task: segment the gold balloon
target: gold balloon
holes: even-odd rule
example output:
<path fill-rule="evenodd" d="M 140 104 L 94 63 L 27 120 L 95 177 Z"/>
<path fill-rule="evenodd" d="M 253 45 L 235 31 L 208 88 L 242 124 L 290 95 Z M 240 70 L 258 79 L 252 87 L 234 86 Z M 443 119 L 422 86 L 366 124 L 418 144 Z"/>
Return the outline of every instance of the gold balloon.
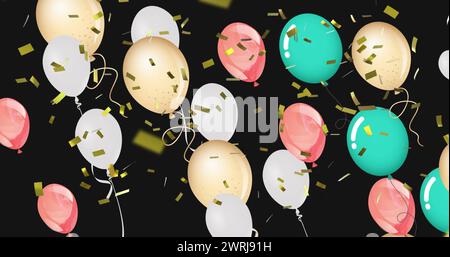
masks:
<path fill-rule="evenodd" d="M 103 11 L 100 3 L 96 0 L 39 0 L 36 9 L 36 18 L 38 27 L 44 39 L 48 42 L 59 36 L 66 35 L 74 38 L 81 42 L 90 56 L 96 52 L 102 41 L 105 29 L 105 23 Z"/>
<path fill-rule="evenodd" d="M 415 236 L 409 235 L 411 234 L 403 235 L 397 235 L 391 234 L 387 234 L 382 237 L 391 238 L 411 238 Z"/>
<path fill-rule="evenodd" d="M 215 197 L 221 194 L 231 194 L 239 197 L 246 203 L 250 195 L 252 187 L 252 173 L 250 165 L 246 157 L 239 148 L 225 141 L 210 141 L 200 146 L 194 153 L 189 163 L 188 170 L 188 176 L 189 184 L 196 198 L 206 207 L 213 201 Z"/>
<path fill-rule="evenodd" d="M 449 190 L 449 146 L 447 145 L 442 154 L 440 160 L 440 164 L 439 169 L 442 181 L 447 190 Z"/>
<path fill-rule="evenodd" d="M 393 26 L 387 23 L 381 22 L 373 22 L 363 27 L 356 35 L 352 45 L 352 56 L 355 67 L 358 73 L 369 83 L 376 88 L 387 91 L 391 91 L 400 88 L 406 80 L 409 74 L 411 66 L 411 53 L 409 43 L 401 32 Z"/>
<path fill-rule="evenodd" d="M 125 58 L 123 66 L 123 74 L 126 86 L 131 95 L 140 105 L 153 112 L 159 114 L 171 114 L 182 104 L 186 96 L 189 85 L 189 69 L 185 57 L 179 49 L 169 41 L 162 38 L 154 37 L 149 38 L 144 38 L 135 43 L 128 51 Z"/>

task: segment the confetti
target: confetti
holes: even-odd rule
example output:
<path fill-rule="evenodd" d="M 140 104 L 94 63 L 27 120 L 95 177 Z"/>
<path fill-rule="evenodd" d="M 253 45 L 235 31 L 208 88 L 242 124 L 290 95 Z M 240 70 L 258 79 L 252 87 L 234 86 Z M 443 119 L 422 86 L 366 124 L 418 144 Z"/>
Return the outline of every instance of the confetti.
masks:
<path fill-rule="evenodd" d="M 177 22 L 178 21 L 182 19 L 182 15 L 175 15 L 177 16 L 173 16 L 173 20 Z"/>
<path fill-rule="evenodd" d="M 164 152 L 165 147 L 164 143 L 161 138 L 152 134 L 146 132 L 142 130 L 140 130 L 136 135 L 133 140 L 133 144 L 153 153 L 160 155 Z"/>
<path fill-rule="evenodd" d="M 373 78 L 378 76 L 376 70 L 373 71 L 366 74 L 365 75 L 365 79 L 368 80 L 372 79 Z"/>
<path fill-rule="evenodd" d="M 213 59 L 210 59 L 202 63 L 203 68 L 206 69 L 207 69 L 215 65 L 215 63 Z"/>
<path fill-rule="evenodd" d="M 356 23 L 357 22 L 352 13 L 350 16 L 350 17 L 353 23 Z"/>
<path fill-rule="evenodd" d="M 120 176 L 122 179 L 126 177 L 127 175 L 128 177 L 128 173 L 126 172 L 124 172 L 120 174 Z"/>
<path fill-rule="evenodd" d="M 307 152 L 301 151 L 300 155 L 306 157 L 310 157 L 313 155 L 311 153 Z"/>
<path fill-rule="evenodd" d="M 443 136 L 444 139 L 447 144 L 449 144 L 449 134 L 447 134 Z"/>
<path fill-rule="evenodd" d="M 361 45 L 367 41 L 367 38 L 365 37 L 361 37 L 363 38 L 359 38 L 357 41 L 358 45 Z"/>
<path fill-rule="evenodd" d="M 284 114 L 286 107 L 283 105 L 279 105 L 279 109 L 278 113 L 279 119 L 280 119 L 282 120 L 284 116 Z"/>
<path fill-rule="evenodd" d="M 349 62 L 353 62 L 353 60 L 351 56 L 347 51 L 346 53 L 345 51 L 344 56 Z"/>
<path fill-rule="evenodd" d="M 78 136 L 68 142 L 71 148 L 75 147 L 77 145 L 81 142 L 81 140 Z"/>
<path fill-rule="evenodd" d="M 93 16 L 94 20 L 97 20 L 103 17 L 104 16 L 103 12 L 99 12 Z"/>
<path fill-rule="evenodd" d="M 81 182 L 80 187 L 81 187 L 87 190 L 90 190 L 92 186 L 91 185 L 84 182 Z"/>
<path fill-rule="evenodd" d="M 373 134 L 372 130 L 370 126 L 366 126 L 365 125 L 364 130 L 366 134 L 366 135 L 371 136 L 373 136 Z"/>
<path fill-rule="evenodd" d="M 327 186 L 327 185 L 321 182 L 317 181 L 315 185 L 317 185 L 315 186 L 324 190 L 326 190 Z"/>
<path fill-rule="evenodd" d="M 227 56 L 230 56 L 234 54 L 234 49 L 232 48 L 230 48 L 226 50 L 225 53 Z"/>
<path fill-rule="evenodd" d="M 300 90 L 301 89 L 301 85 L 295 82 L 292 82 L 291 86 L 298 90 Z"/>
<path fill-rule="evenodd" d="M 180 26 L 182 29 L 187 25 L 190 20 L 190 18 L 186 18 L 182 23 Z"/>
<path fill-rule="evenodd" d="M 130 189 L 126 189 L 128 190 L 124 190 L 115 194 L 116 198 L 117 197 L 121 196 L 130 192 Z"/>
<path fill-rule="evenodd" d="M 220 206 L 222 205 L 222 202 L 216 199 L 215 200 L 214 198 L 213 203 Z"/>
<path fill-rule="evenodd" d="M 360 106 L 361 105 L 360 102 L 357 97 L 355 93 L 356 92 L 351 92 L 351 97 L 353 101 L 356 106 Z"/>
<path fill-rule="evenodd" d="M 86 140 L 88 136 L 89 132 L 87 131 L 85 131 L 83 135 L 83 139 Z"/>
<path fill-rule="evenodd" d="M 187 75 L 186 69 L 182 68 L 181 67 L 181 71 L 182 77 L 184 81 L 188 81 L 189 79 Z"/>
<path fill-rule="evenodd" d="M 227 188 L 228 189 L 230 187 L 226 180 L 224 180 L 223 183 L 226 189 Z"/>
<path fill-rule="evenodd" d="M 358 155 L 361 157 L 366 153 L 367 149 L 366 148 L 362 148 L 362 149 L 359 153 Z"/>
<path fill-rule="evenodd" d="M 298 32 L 297 28 L 293 28 L 287 31 L 287 35 L 289 38 L 294 37 L 298 34 Z"/>
<path fill-rule="evenodd" d="M 286 189 L 283 185 L 279 185 L 280 190 L 283 192 L 287 191 L 286 190 Z"/>
<path fill-rule="evenodd" d="M 443 116 L 441 115 L 437 115 L 436 118 L 436 123 L 438 128 L 443 128 Z"/>
<path fill-rule="evenodd" d="M 278 181 L 282 183 L 286 183 L 285 182 L 282 178 L 277 178 Z"/>
<path fill-rule="evenodd" d="M 98 157 L 106 154 L 104 150 L 102 149 L 100 150 L 95 151 L 92 153 L 94 157 Z"/>
<path fill-rule="evenodd" d="M 50 116 L 49 120 L 49 124 L 53 125 L 56 117 L 53 115 L 51 116 Z"/>
<path fill-rule="evenodd" d="M 381 137 L 382 136 L 387 136 L 385 137 L 389 136 L 389 133 L 384 132 L 380 132 Z"/>
<path fill-rule="evenodd" d="M 420 71 L 420 67 L 419 69 L 418 67 L 415 73 L 413 78 L 415 79 L 413 80 L 416 80 L 418 75 Z"/>
<path fill-rule="evenodd" d="M 187 184 L 188 184 L 188 180 L 186 178 L 182 177 L 180 180 L 182 183 Z"/>
<path fill-rule="evenodd" d="M 35 195 L 38 197 L 43 196 L 43 183 L 41 182 L 35 182 L 34 185 Z"/>
<path fill-rule="evenodd" d="M 24 56 L 34 51 L 34 49 L 31 43 L 27 44 L 23 46 L 18 48 L 19 54 L 22 56 Z"/>
<path fill-rule="evenodd" d="M 84 177 L 89 177 L 89 173 L 87 169 L 88 168 L 83 167 L 81 170 Z"/>
<path fill-rule="evenodd" d="M 194 106 L 194 110 L 195 110 L 206 113 L 210 113 L 211 110 L 209 108 L 201 106 L 196 105 Z"/>
<path fill-rule="evenodd" d="M 331 27 L 330 26 L 325 20 L 322 20 L 321 23 L 323 25 L 327 28 Z"/>
<path fill-rule="evenodd" d="M 260 152 L 269 152 L 269 149 L 265 147 L 261 147 L 259 148 Z"/>
<path fill-rule="evenodd" d="M 406 189 L 411 192 L 413 192 L 413 188 L 406 183 L 403 184 L 403 185 L 405 189 Z"/>
<path fill-rule="evenodd" d="M 375 106 L 358 106 L 359 111 L 363 111 L 376 110 L 377 107 Z"/>
<path fill-rule="evenodd" d="M 348 173 L 342 177 L 337 181 L 340 182 L 341 182 L 350 176 L 351 176 L 351 173 Z"/>
<path fill-rule="evenodd" d="M 262 36 L 262 39 L 266 39 L 270 33 L 271 31 L 267 29 L 267 31 L 266 29 Z"/>
<path fill-rule="evenodd" d="M 54 72 L 61 72 L 65 71 L 65 70 L 64 66 L 61 65 L 55 62 L 53 62 L 50 64 L 53 68 Z"/>
<path fill-rule="evenodd" d="M 28 82 L 29 81 L 25 78 L 19 78 L 15 80 L 17 84 L 23 84 Z"/>
<path fill-rule="evenodd" d="M 28 80 L 37 88 L 39 88 L 40 84 L 38 80 L 33 76 Z"/>
<path fill-rule="evenodd" d="M 364 59 L 364 62 L 371 65 L 373 64 L 373 60 L 376 58 L 376 54 L 372 54 L 366 59 Z"/>
<path fill-rule="evenodd" d="M 362 45 L 357 51 L 359 52 L 357 53 L 361 53 L 368 48 L 367 47 L 366 45 Z"/>
<path fill-rule="evenodd" d="M 100 130 L 98 130 L 96 134 L 102 139 L 104 138 L 104 136 Z"/>
<path fill-rule="evenodd" d="M 325 63 L 328 65 L 336 64 L 336 60 L 330 60 Z"/>
<path fill-rule="evenodd" d="M 225 40 L 224 41 L 228 40 L 228 37 L 224 35 L 220 34 L 222 33 L 217 33 L 216 37 L 221 40 Z"/>
<path fill-rule="evenodd" d="M 99 205 L 104 205 L 110 203 L 110 200 L 108 199 L 103 199 L 98 201 Z"/>
<path fill-rule="evenodd" d="M 282 19 L 283 20 L 287 20 L 287 18 L 283 10 L 281 9 L 279 9 L 278 12 L 280 16 Z"/>
<path fill-rule="evenodd" d="M 387 5 L 384 11 L 384 13 L 388 15 L 394 19 L 398 18 L 399 12 L 392 7 L 388 5 Z"/>
<path fill-rule="evenodd" d="M 337 22 L 333 19 L 331 22 L 331 24 L 337 28 L 338 29 L 339 29 L 343 26 Z"/>
<path fill-rule="evenodd" d="M 65 97 L 65 94 L 63 93 L 61 93 L 57 95 L 51 102 L 52 105 L 56 105 L 60 103 Z"/>
<path fill-rule="evenodd" d="M 180 201 L 182 198 L 184 194 L 180 192 L 176 198 L 175 200 L 176 202 L 180 202 Z"/>
<path fill-rule="evenodd" d="M 133 44 L 133 42 L 125 40 L 124 41 L 123 39 L 122 44 L 128 46 L 132 46 Z"/>
<path fill-rule="evenodd" d="M 106 116 L 105 117 L 111 112 L 111 108 L 109 107 L 108 107 L 102 112 L 102 116 Z"/>
<path fill-rule="evenodd" d="M 322 130 L 326 136 L 329 132 L 329 130 L 326 124 L 325 123 L 322 127 Z"/>
<path fill-rule="evenodd" d="M 126 75 L 127 78 L 133 81 L 137 80 L 136 79 L 136 77 L 131 74 L 127 72 Z"/>
<path fill-rule="evenodd" d="M 412 52 L 417 53 L 417 50 L 418 38 L 414 36 L 412 40 L 412 45 L 411 49 L 412 47 Z"/>

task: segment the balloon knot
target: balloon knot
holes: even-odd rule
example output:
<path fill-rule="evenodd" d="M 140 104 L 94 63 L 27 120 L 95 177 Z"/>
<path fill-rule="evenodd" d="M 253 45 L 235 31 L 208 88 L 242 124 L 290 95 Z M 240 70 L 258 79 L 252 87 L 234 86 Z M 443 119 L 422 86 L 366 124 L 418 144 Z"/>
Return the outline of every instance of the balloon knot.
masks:
<path fill-rule="evenodd" d="M 257 88 L 258 87 L 261 85 L 256 81 L 255 81 L 253 85 L 253 87 Z"/>
<path fill-rule="evenodd" d="M 317 168 L 318 166 L 318 164 L 314 162 L 312 165 L 313 168 Z"/>
<path fill-rule="evenodd" d="M 21 155 L 23 153 L 21 149 L 19 149 L 17 153 L 19 154 L 17 155 Z"/>
<path fill-rule="evenodd" d="M 393 180 L 394 179 L 392 175 L 388 175 L 388 179 L 391 180 Z"/>

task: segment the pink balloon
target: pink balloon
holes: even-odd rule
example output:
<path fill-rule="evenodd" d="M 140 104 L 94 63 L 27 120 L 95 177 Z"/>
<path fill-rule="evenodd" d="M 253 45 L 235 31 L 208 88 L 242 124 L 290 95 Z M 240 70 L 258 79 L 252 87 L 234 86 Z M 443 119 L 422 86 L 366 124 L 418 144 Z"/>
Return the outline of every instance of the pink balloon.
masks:
<path fill-rule="evenodd" d="M 76 200 L 74 196 L 69 189 L 61 185 L 56 184 L 52 184 L 46 186 L 43 190 L 43 196 L 39 196 L 37 205 L 39 214 L 41 218 L 48 227 L 54 231 L 63 234 L 68 234 L 73 230 L 77 222 L 78 216 L 78 208 Z"/>
<path fill-rule="evenodd" d="M 266 63 L 265 48 L 264 42 L 260 35 L 255 29 L 248 25 L 243 23 L 233 23 L 226 27 L 221 34 L 223 36 L 227 39 L 219 39 L 218 48 L 218 52 L 221 62 L 230 74 L 239 79 L 246 82 L 254 82 L 256 87 L 258 85 L 256 81 L 259 79 L 263 72 Z"/>
<path fill-rule="evenodd" d="M 285 110 L 283 118 L 280 122 L 280 135 L 283 143 L 288 150 L 292 154 L 300 160 L 305 162 L 312 163 L 316 161 L 322 154 L 325 147 L 326 140 L 326 136 L 323 130 L 324 121 L 319 113 L 312 107 L 306 104 L 298 103 L 291 106 Z"/>
<path fill-rule="evenodd" d="M 415 219 L 415 205 L 413 195 L 404 186 L 404 184 L 394 179 L 385 178 L 377 182 L 372 189 L 369 196 L 369 209 L 373 218 L 378 225 L 389 234 L 400 235 L 407 235 L 413 226 Z"/>
<path fill-rule="evenodd" d="M 29 116 L 26 110 L 20 103 L 13 99 L 8 98 L 0 99 L 0 144 L 4 145 L 4 146 L 13 150 L 20 150 L 17 152 L 21 153 L 20 148 L 22 148 L 26 142 L 28 138 L 30 126 Z"/>

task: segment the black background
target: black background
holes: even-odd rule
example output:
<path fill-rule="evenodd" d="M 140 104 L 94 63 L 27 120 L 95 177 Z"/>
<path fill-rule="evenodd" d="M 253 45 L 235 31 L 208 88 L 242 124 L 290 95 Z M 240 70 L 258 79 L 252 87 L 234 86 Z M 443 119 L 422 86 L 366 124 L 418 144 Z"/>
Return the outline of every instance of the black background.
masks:
<path fill-rule="evenodd" d="M 133 0 L 123 5 L 114 0 L 101 2 L 106 16 L 112 12 L 112 20 L 107 24 L 105 36 L 98 52 L 106 56 L 109 65 L 120 70 L 128 47 L 121 44 L 122 40 L 130 40 L 129 32 L 134 15 L 146 5 L 159 5 L 174 15 L 180 14 L 191 19 L 185 29 L 193 32 L 192 36 L 182 36 L 180 46 L 191 68 L 191 90 L 211 81 L 226 85 L 235 96 L 278 96 L 285 106 L 298 102 L 295 91 L 290 85 L 295 79 L 285 70 L 278 53 L 279 34 L 286 22 L 277 17 L 267 17 L 267 13 L 283 8 L 289 19 L 300 13 L 312 12 L 341 23 L 343 27 L 339 32 L 345 47 L 349 45 L 359 28 L 372 21 L 386 21 L 400 29 L 410 42 L 413 36 L 419 37 L 418 53 L 414 54 L 410 77 L 405 85 L 414 99 L 422 103 L 423 107 L 414 125 L 422 136 L 425 148 L 418 147 L 414 135 L 410 135 L 412 149 L 404 166 L 395 174 L 396 178 L 413 186 L 416 204 L 417 237 L 443 236 L 425 220 L 419 204 L 419 191 L 423 180 L 418 174 L 429 172 L 438 166 L 439 156 L 446 143 L 442 136 L 448 133 L 448 81 L 439 72 L 437 61 L 441 53 L 448 48 L 448 1 L 395 1 L 369 0 L 347 1 L 311 0 L 294 1 L 266 0 L 235 0 L 230 10 L 224 10 L 204 5 L 195 0 L 173 0 L 155 1 Z M 88 165 L 76 148 L 70 149 L 67 142 L 72 139 L 79 114 L 70 98 L 52 107 L 49 102 L 58 94 L 45 78 L 41 62 L 46 43 L 39 33 L 34 16 L 36 1 L 0 0 L 0 23 L 2 27 L 0 85 L 0 98 L 7 97 L 18 99 L 27 109 L 31 119 L 31 133 L 21 155 L 0 146 L 0 236 L 58 236 L 41 221 L 37 211 L 33 183 L 40 180 L 45 184 L 58 183 L 66 186 L 75 194 L 79 208 L 79 219 L 74 231 L 84 237 L 120 237 L 120 224 L 116 204 L 101 206 L 96 201 L 105 197 L 109 187 L 95 183 L 92 177 L 85 179 L 79 169 Z M 117 167 L 121 168 L 136 161 L 128 170 L 129 177 L 115 180 L 117 190 L 131 189 L 130 193 L 120 197 L 125 222 L 126 236 L 139 237 L 209 237 L 204 219 L 206 209 L 195 199 L 188 186 L 180 182 L 180 178 L 187 176 L 187 163 L 183 160 L 184 142 L 168 148 L 162 156 L 157 156 L 133 146 L 131 142 L 138 129 L 148 129 L 144 123 L 145 118 L 164 130 L 169 126 L 167 119 L 144 110 L 130 97 L 121 78 L 114 95 L 123 103 L 132 101 L 134 109 L 125 120 L 114 110 L 114 115 L 122 126 L 124 146 Z M 371 232 L 383 233 L 370 216 L 366 200 L 371 187 L 378 179 L 361 172 L 350 158 L 346 148 L 345 136 L 328 137 L 326 150 L 312 176 L 310 197 L 301 209 L 309 235 L 317 237 L 362 237 Z M 250 24 L 262 34 L 267 29 L 272 30 L 265 42 L 268 53 L 267 65 L 258 88 L 239 82 L 224 82 L 229 76 L 218 60 L 216 34 L 229 24 L 238 21 Z M 252 213 L 254 225 L 262 237 L 300 237 L 304 235 L 294 213 L 280 208 L 265 191 L 261 174 L 264 163 L 270 153 L 259 152 L 258 133 L 239 133 L 231 141 L 238 142 L 251 163 L 254 179 L 253 189 L 248 205 Z M 404 96 L 392 96 L 386 101 L 382 101 L 384 93 L 370 86 L 355 73 L 345 78 L 340 78 L 354 68 L 349 64 L 344 64 L 334 78 L 329 81 L 331 91 L 348 107 L 354 106 L 348 93 L 355 91 L 363 105 L 375 105 L 387 108 Z M 314 93 L 320 94 L 320 98 L 301 100 L 313 106 L 322 114 L 332 133 L 346 133 L 346 129 L 338 131 L 331 125 L 343 116 L 335 108 L 336 104 L 320 85 L 305 85 Z M 110 80 L 94 92 L 87 90 L 79 97 L 84 109 L 114 107 L 105 96 L 95 101 L 96 95 L 109 93 Z M 42 85 L 37 89 L 31 85 L 17 85 L 14 78 L 36 76 Z M 401 12 L 395 21 L 382 12 L 388 3 Z M 21 58 L 17 48 L 31 42 L 36 51 Z M 213 57 L 217 64 L 211 69 L 203 70 L 201 62 Z M 445 123 L 443 129 L 437 128 L 434 117 L 442 113 Z M 272 152 L 284 148 L 280 140 L 275 144 L 266 146 Z M 93 185 L 92 189 L 87 191 L 78 186 L 82 180 Z M 325 191 L 315 187 L 316 180 L 329 185 Z M 341 184 L 336 181 L 348 172 L 353 174 Z M 411 77 L 419 66 L 421 71 L 416 82 Z M 56 116 L 55 124 L 51 127 L 47 121 L 52 114 Z M 401 119 L 407 124 L 412 115 L 411 111 Z M 356 15 L 358 21 L 355 25 L 350 21 L 350 14 Z M 179 192 L 185 193 L 179 204 L 175 199 Z M 151 168 L 158 172 L 150 176 L 146 171 Z M 30 18 L 26 27 L 22 27 L 28 13 Z M 372 18 L 360 18 L 365 14 L 372 14 Z M 162 187 L 167 176 L 167 187 Z M 187 97 L 192 100 L 192 90 Z M 273 214 L 267 224 L 266 219 Z"/>

